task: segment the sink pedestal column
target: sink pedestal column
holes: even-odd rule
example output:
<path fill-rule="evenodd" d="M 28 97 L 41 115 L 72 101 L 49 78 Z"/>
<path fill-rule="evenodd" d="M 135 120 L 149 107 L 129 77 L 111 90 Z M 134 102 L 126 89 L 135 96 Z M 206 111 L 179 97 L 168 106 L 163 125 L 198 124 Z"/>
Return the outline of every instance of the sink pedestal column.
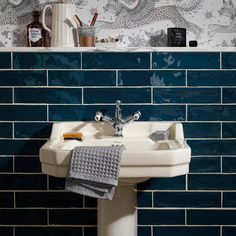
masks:
<path fill-rule="evenodd" d="M 136 198 L 136 191 L 134 191 L 133 186 L 129 185 L 122 185 L 117 187 L 112 201 L 104 200 L 98 200 L 98 236 L 137 236 L 137 221 Z"/>

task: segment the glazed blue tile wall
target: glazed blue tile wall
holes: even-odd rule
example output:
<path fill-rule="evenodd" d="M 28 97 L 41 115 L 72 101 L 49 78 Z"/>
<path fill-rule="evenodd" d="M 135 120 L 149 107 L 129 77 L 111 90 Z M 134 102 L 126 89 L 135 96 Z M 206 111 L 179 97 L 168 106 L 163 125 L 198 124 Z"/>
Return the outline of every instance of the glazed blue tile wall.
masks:
<path fill-rule="evenodd" d="M 138 109 L 142 112 L 141 121 L 179 121 L 183 123 L 185 136 L 192 149 L 192 158 L 189 175 L 170 178 L 152 179 L 137 186 L 138 196 L 137 200 L 138 212 L 138 236 L 236 236 L 236 92 L 236 53 L 202 53 L 198 52 L 152 53 L 146 52 L 66 53 L 0 52 L 0 235 L 9 236 L 26 236 L 30 235 L 41 236 L 96 236 L 96 200 L 64 191 L 65 179 L 50 177 L 41 174 L 41 167 L 38 154 L 40 146 L 49 138 L 53 121 L 93 120 L 96 110 L 102 110 L 113 116 L 115 99 L 121 99 L 123 103 L 123 112 L 126 116 Z"/>

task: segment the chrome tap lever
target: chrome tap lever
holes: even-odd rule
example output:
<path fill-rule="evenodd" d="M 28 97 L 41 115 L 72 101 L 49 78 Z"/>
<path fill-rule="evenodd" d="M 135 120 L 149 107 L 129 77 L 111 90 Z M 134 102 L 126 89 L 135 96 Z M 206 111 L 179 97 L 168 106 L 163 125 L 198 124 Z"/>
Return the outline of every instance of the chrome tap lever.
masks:
<path fill-rule="evenodd" d="M 99 111 L 97 112 L 96 113 L 95 118 L 94 116 L 95 121 L 100 121 L 103 117 L 103 113 Z"/>
<path fill-rule="evenodd" d="M 100 111 L 96 113 L 95 118 L 96 121 L 102 121 L 112 126 L 114 131 L 114 136 L 119 137 L 123 137 L 123 133 L 122 135 L 124 125 L 129 123 L 132 121 L 139 120 L 141 113 L 140 111 L 135 112 L 134 114 L 127 117 L 123 119 L 122 117 L 121 110 L 121 101 L 117 99 L 116 103 L 115 118 L 105 115 L 101 112 Z"/>
<path fill-rule="evenodd" d="M 140 111 L 136 111 L 138 112 L 135 112 L 133 116 L 135 121 L 139 120 L 141 116 L 141 112 Z"/>
<path fill-rule="evenodd" d="M 125 124 L 127 124 L 133 121 L 135 121 L 139 120 L 139 119 L 141 116 L 141 112 L 139 111 L 137 112 L 134 113 L 134 114 L 124 118 L 122 123 Z"/>

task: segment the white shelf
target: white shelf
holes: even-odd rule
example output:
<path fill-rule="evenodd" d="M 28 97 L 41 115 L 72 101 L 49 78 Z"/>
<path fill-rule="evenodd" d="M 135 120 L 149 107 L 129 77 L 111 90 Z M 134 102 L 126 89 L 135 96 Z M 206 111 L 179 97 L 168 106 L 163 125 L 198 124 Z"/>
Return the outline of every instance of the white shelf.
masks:
<path fill-rule="evenodd" d="M 236 47 L 229 47 L 209 48 L 205 48 L 199 47 L 195 48 L 185 47 L 187 48 L 181 47 L 156 47 L 138 48 L 116 47 L 109 47 L 103 46 L 105 47 L 89 47 L 59 48 L 54 48 L 50 47 L 46 48 L 36 48 L 18 47 L 8 48 L 0 47 L 0 52 L 236 52 Z"/>

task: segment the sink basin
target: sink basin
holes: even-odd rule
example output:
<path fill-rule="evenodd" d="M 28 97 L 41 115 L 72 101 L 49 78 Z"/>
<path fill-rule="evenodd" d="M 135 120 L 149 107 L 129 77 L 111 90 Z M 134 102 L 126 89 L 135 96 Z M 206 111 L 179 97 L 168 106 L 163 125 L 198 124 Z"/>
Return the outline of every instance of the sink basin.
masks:
<path fill-rule="evenodd" d="M 190 154 L 191 150 L 184 140 L 182 124 L 180 123 L 162 122 L 134 122 L 124 127 L 123 133 L 124 137 L 112 137 L 113 131 L 109 125 L 95 122 L 61 122 L 53 124 L 53 127 L 50 139 L 40 150 L 40 160 L 42 164 L 42 171 L 43 173 L 57 177 L 66 177 L 69 169 L 71 155 L 71 151 L 77 146 L 100 146 L 121 145 L 125 145 L 125 150 L 122 155 L 121 162 L 120 178 L 136 178 L 137 182 L 141 182 L 137 178 L 165 177 L 169 177 L 181 175 L 188 173 L 188 169 L 190 160 Z M 63 140 L 63 134 L 67 132 L 82 132 L 85 137 L 83 142 L 75 140 Z M 156 141 L 151 138 L 151 134 L 158 130 L 169 130 L 170 134 L 168 140 L 164 140 Z"/>
<path fill-rule="evenodd" d="M 189 165 L 191 153 L 191 149 L 184 140 L 182 123 L 172 122 L 134 122 L 124 126 L 123 133 L 123 137 L 113 137 L 114 130 L 109 125 L 101 122 L 59 122 L 54 124 L 50 139 L 44 144 L 40 150 L 40 159 L 42 166 L 42 173 L 57 177 L 67 177 L 71 158 L 71 151 L 78 146 L 99 146 L 124 145 L 125 149 L 122 154 L 119 181 L 119 185 L 116 189 L 114 197 L 112 201 L 98 200 L 98 236 L 137 236 L 137 208 L 134 206 L 136 201 L 136 191 L 132 190 L 136 183 L 141 182 L 154 177 L 172 177 L 187 174 L 189 170 Z M 67 132 L 82 132 L 85 138 L 82 143 L 76 140 L 63 140 L 63 134 Z M 153 133 L 157 131 L 169 131 L 169 140 L 155 140 Z"/>

